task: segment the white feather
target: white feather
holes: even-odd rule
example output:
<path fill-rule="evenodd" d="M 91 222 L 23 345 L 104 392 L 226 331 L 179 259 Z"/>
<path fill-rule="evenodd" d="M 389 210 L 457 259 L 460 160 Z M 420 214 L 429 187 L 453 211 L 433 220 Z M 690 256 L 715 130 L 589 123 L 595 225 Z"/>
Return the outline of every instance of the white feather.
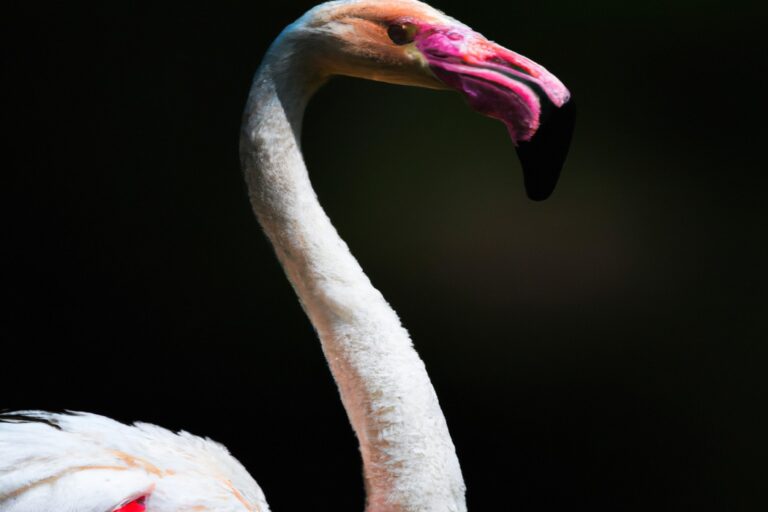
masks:
<path fill-rule="evenodd" d="M 225 512 L 259 511 L 268 512 L 269 508 L 260 488 L 239 462 L 220 444 L 185 432 L 175 433 L 144 422 L 129 426 L 99 415 L 85 413 L 57 414 L 31 411 L 23 413 L 54 424 L 60 428 L 39 422 L 0 422 L 0 511 L 5 512 L 42 512 L 50 509 L 59 512 L 107 512 L 132 499 L 148 494 L 147 509 L 153 512 L 176 512 L 180 510 L 213 510 Z"/>

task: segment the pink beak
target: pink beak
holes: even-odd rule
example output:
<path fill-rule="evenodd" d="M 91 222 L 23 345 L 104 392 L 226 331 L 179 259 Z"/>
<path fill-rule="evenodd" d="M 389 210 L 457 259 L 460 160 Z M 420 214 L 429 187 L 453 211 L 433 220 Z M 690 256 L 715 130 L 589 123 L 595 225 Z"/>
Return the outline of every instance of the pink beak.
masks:
<path fill-rule="evenodd" d="M 540 65 L 487 39 L 465 27 L 440 27 L 420 26 L 414 42 L 428 62 L 432 71 L 442 82 L 463 94 L 472 108 L 485 115 L 502 121 L 506 126 L 521 160 L 527 194 L 533 200 L 545 200 L 554 190 L 570 144 L 574 121 L 574 110 L 569 91 L 557 78 Z"/>

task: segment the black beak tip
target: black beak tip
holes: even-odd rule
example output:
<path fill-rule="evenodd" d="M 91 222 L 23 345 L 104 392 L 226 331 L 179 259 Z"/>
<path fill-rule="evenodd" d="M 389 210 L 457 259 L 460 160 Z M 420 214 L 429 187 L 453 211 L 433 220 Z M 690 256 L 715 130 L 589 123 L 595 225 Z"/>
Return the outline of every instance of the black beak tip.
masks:
<path fill-rule="evenodd" d="M 571 98 L 567 103 L 558 108 L 554 107 L 542 122 L 537 132 L 531 140 L 519 143 L 517 147 L 517 153 L 523 170 L 525 187 L 528 197 L 534 201 L 543 201 L 551 195 L 556 185 L 566 158 L 572 137 L 575 119 L 575 104 Z"/>

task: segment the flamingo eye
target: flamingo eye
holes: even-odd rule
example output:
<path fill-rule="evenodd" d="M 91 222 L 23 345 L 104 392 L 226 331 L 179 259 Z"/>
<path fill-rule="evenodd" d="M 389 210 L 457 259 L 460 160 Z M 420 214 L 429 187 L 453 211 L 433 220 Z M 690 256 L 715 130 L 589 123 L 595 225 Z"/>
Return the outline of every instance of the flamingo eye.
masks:
<path fill-rule="evenodd" d="M 389 26 L 387 30 L 388 35 L 395 45 L 404 45 L 413 42 L 418 28 L 413 23 L 403 23 L 401 24 L 394 24 Z"/>
<path fill-rule="evenodd" d="M 114 512 L 145 512 L 146 508 L 146 495 L 141 497 L 123 505 L 113 511 Z"/>

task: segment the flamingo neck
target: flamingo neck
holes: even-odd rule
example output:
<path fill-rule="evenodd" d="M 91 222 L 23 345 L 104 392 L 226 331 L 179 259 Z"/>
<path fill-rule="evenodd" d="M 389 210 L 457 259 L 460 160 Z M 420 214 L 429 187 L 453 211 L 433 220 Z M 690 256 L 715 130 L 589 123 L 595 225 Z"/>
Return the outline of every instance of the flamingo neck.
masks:
<path fill-rule="evenodd" d="M 368 512 L 462 512 L 466 510 L 463 481 L 455 450 L 434 390 L 424 367 L 397 315 L 370 281 L 337 232 L 319 203 L 309 179 L 299 143 L 302 118 L 307 101 L 324 80 L 302 56 L 301 49 L 282 35 L 270 49 L 255 76 L 247 104 L 241 136 L 241 159 L 253 208 L 321 341 L 324 353 L 339 389 L 344 406 L 359 441 L 364 467 Z"/>

